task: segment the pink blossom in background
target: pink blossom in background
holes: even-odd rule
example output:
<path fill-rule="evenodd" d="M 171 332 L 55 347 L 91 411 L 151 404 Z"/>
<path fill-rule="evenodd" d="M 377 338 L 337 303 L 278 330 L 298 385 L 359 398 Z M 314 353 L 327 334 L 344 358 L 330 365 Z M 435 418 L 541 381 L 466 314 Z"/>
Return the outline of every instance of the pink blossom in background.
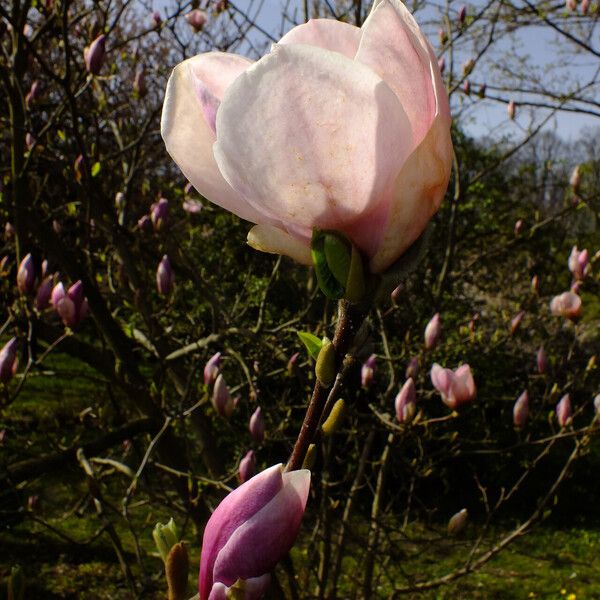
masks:
<path fill-rule="evenodd" d="M 413 379 L 412 378 L 408 378 L 395 398 L 395 407 L 396 417 L 399 423 L 409 423 L 414 417 L 416 413 L 416 391 Z"/>
<path fill-rule="evenodd" d="M 371 385 L 373 381 L 376 370 L 376 354 L 371 354 L 367 360 L 363 364 L 361 368 L 361 384 L 364 389 L 368 389 Z"/>
<path fill-rule="evenodd" d="M 17 354 L 18 346 L 18 341 L 16 337 L 13 337 L 4 345 L 0 351 L 0 382 L 5 384 L 15 375 L 18 364 Z"/>
<path fill-rule="evenodd" d="M 570 394 L 565 394 L 560 400 L 556 406 L 555 412 L 558 424 L 562 427 L 568 425 L 571 419 L 572 412 L 571 399 Z"/>
<path fill-rule="evenodd" d="M 518 398 L 515 403 L 513 407 L 513 423 L 516 428 L 519 429 L 524 427 L 527 421 L 529 414 L 529 397 L 526 389 Z"/>
<path fill-rule="evenodd" d="M 454 409 L 462 404 L 467 403 L 475 399 L 476 395 L 476 386 L 470 368 L 469 364 L 463 364 L 454 371 L 450 369 L 441 367 L 438 363 L 433 364 L 430 375 L 432 383 L 441 395 L 443 401 L 449 408 Z"/>
<path fill-rule="evenodd" d="M 373 273 L 386 269 L 418 238 L 441 203 L 447 186 L 452 160 L 449 105 L 435 53 L 405 6 L 398 0 L 376 0 L 361 29 L 333 19 L 314 19 L 291 30 L 265 56 L 255 63 L 240 55 L 211 52 L 192 57 L 175 68 L 167 86 L 161 128 L 168 151 L 202 196 L 256 225 L 249 233 L 248 244 L 261 251 L 285 254 L 305 264 L 311 264 L 309 245 L 313 228 L 330 229 L 345 233 L 367 256 Z"/>
<path fill-rule="evenodd" d="M 208 360 L 204 368 L 203 377 L 204 375 L 204 384 L 208 386 L 213 384 L 220 372 L 221 358 L 222 355 L 221 352 L 217 352 Z"/>
<path fill-rule="evenodd" d="M 424 335 L 424 339 L 425 347 L 430 350 L 434 348 L 438 343 L 441 337 L 442 329 L 441 318 L 439 313 L 436 313 L 428 323 L 425 329 Z"/>
<path fill-rule="evenodd" d="M 581 316 L 583 308 L 581 298 L 573 292 L 569 291 L 570 292 L 565 292 L 553 298 L 550 303 L 550 308 L 552 315 L 572 319 L 576 319 Z"/>
<path fill-rule="evenodd" d="M 265 432 L 265 424 L 263 415 L 261 407 L 257 407 L 250 419 L 249 424 L 249 430 L 252 437 L 255 442 L 260 444 L 264 440 Z"/>
<path fill-rule="evenodd" d="M 196 33 L 202 30 L 207 21 L 207 15 L 205 11 L 198 9 L 194 9 L 185 16 L 187 22 L 193 29 Z"/>
<path fill-rule="evenodd" d="M 254 452 L 251 450 L 246 453 L 246 454 L 241 460 L 239 466 L 239 471 L 238 473 L 240 481 L 242 484 L 249 480 L 250 478 L 254 476 L 256 469 L 256 460 Z"/>
<path fill-rule="evenodd" d="M 215 381 L 212 397 L 212 404 L 218 414 L 223 417 L 228 419 L 231 415 L 236 404 L 230 393 L 229 388 L 222 374 L 219 374 Z"/>
<path fill-rule="evenodd" d="M 589 253 L 587 249 L 580 251 L 578 250 L 577 246 L 573 246 L 568 261 L 568 267 L 576 281 L 583 280 L 587 272 L 589 261 Z"/>

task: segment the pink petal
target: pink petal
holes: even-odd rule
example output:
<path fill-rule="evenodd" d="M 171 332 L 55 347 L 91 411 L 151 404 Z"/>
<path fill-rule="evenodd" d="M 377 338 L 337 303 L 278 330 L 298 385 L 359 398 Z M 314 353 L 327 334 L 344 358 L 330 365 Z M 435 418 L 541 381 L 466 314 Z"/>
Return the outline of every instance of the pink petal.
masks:
<path fill-rule="evenodd" d="M 361 31 L 358 27 L 332 19 L 311 19 L 306 23 L 296 26 L 280 39 L 279 44 L 304 44 L 318 47 L 343 54 L 347 57 L 353 59 L 358 49 L 361 37 Z"/>
<path fill-rule="evenodd" d="M 277 254 L 282 254 L 290 257 L 301 264 L 311 265 L 312 261 L 310 250 L 310 243 L 308 238 L 305 243 L 280 228 L 264 224 L 262 225 L 255 225 L 249 232 L 247 238 L 248 245 L 257 250 Z"/>
<path fill-rule="evenodd" d="M 215 158 L 225 179 L 262 213 L 294 225 L 298 229 L 326 228 L 344 231 L 357 219 L 366 227 L 364 214 L 372 211 L 389 197 L 396 176 L 412 145 L 408 122 L 399 102 L 388 86 L 368 68 L 352 61 L 338 53 L 299 44 L 276 45 L 271 54 L 260 60 L 238 77 L 225 94 L 217 116 L 218 139 L 214 149 Z"/>
<path fill-rule="evenodd" d="M 356 60 L 372 68 L 389 86 L 397 96 L 405 111 L 412 127 L 414 148 L 422 141 L 429 130 L 437 111 L 432 79 L 431 60 L 427 43 L 414 19 L 402 2 L 393 0 L 386 2 L 382 2 L 374 7 L 362 28 L 362 36 Z"/>
<path fill-rule="evenodd" d="M 211 119 L 211 111 L 215 109 L 214 102 L 221 99 L 228 87 L 251 63 L 248 59 L 236 55 L 215 52 L 200 55 L 183 62 L 174 69 L 167 86 L 161 121 L 161 132 L 168 151 L 187 178 L 201 194 L 214 203 L 244 219 L 254 222 L 265 222 L 265 218 L 255 210 L 235 191 L 224 180 L 214 160 L 213 147 L 216 138 Z M 199 95 L 198 89 L 205 90 L 207 95 L 204 104 Z"/>
<path fill-rule="evenodd" d="M 446 395 L 449 391 L 455 374 L 449 369 L 444 368 L 435 362 L 431 369 L 430 377 L 433 385 L 442 395 Z"/>

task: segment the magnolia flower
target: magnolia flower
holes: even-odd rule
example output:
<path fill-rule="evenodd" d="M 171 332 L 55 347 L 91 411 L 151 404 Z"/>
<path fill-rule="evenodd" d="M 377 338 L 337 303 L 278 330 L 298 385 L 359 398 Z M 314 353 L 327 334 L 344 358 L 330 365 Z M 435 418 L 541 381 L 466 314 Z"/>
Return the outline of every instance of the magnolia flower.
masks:
<path fill-rule="evenodd" d="M 516 236 L 520 235 L 522 231 L 524 226 L 524 222 L 522 219 L 518 219 L 515 223 L 514 228 L 514 235 Z"/>
<path fill-rule="evenodd" d="M 219 374 L 216 379 L 213 390 L 212 401 L 213 406 L 218 414 L 223 417 L 228 418 L 230 417 L 233 411 L 235 404 L 234 400 L 231 395 L 229 388 L 222 374 Z"/>
<path fill-rule="evenodd" d="M 580 297 L 576 294 L 570 291 L 569 292 L 565 292 L 553 298 L 550 303 L 550 308 L 552 315 L 559 316 L 571 319 L 576 319 L 582 314 L 582 302 Z"/>
<path fill-rule="evenodd" d="M 467 11 L 466 6 L 462 5 L 459 10 L 458 14 L 458 18 L 459 22 L 461 25 L 465 22 Z"/>
<path fill-rule="evenodd" d="M 160 198 L 159 200 L 151 205 L 150 216 L 151 221 L 154 228 L 157 231 L 164 229 L 168 220 L 169 212 L 169 204 L 168 200 L 164 198 Z"/>
<path fill-rule="evenodd" d="M 277 563 L 291 548 L 297 536 L 307 501 L 310 484 L 310 470 L 301 470 L 284 473 L 281 465 L 275 465 L 253 477 L 228 495 L 215 510 L 205 528 L 202 545 L 199 581 L 199 600 L 222 600 L 239 597 L 248 600 L 258 600 L 269 586 L 271 572 Z"/>
<path fill-rule="evenodd" d="M 193 29 L 196 33 L 202 30 L 207 21 L 207 16 L 205 12 L 199 9 L 194 9 L 185 16 L 187 22 Z"/>
<path fill-rule="evenodd" d="M 395 409 L 398 422 L 403 423 L 408 423 L 414 418 L 416 411 L 416 391 L 413 379 L 412 378 L 408 378 L 395 399 Z"/>
<path fill-rule="evenodd" d="M 265 425 L 261 407 L 257 407 L 250 419 L 249 424 L 249 430 L 251 435 L 253 439 L 256 443 L 260 443 L 264 440 L 265 430 Z"/>
<path fill-rule="evenodd" d="M 12 337 L 3 347 L 0 351 L 0 382 L 5 384 L 13 377 L 16 372 L 18 363 L 17 355 L 18 345 L 17 337 Z"/>
<path fill-rule="evenodd" d="M 21 294 L 30 294 L 33 290 L 36 276 L 35 272 L 35 268 L 32 255 L 29 252 L 22 260 L 18 268 L 16 280 L 18 289 Z"/>
<path fill-rule="evenodd" d="M 570 394 L 565 394 L 560 400 L 556 406 L 555 412 L 558 423 L 562 428 L 568 425 L 571 419 L 572 411 L 571 401 Z"/>
<path fill-rule="evenodd" d="M 440 392 L 443 401 L 449 408 L 454 409 L 462 404 L 474 400 L 476 396 L 476 386 L 469 365 L 467 364 L 462 365 L 454 371 L 442 367 L 435 362 L 430 373 L 432 383 L 436 389 Z"/>
<path fill-rule="evenodd" d="M 513 407 L 513 423 L 516 428 L 519 429 L 524 427 L 527 421 L 529 413 L 529 397 L 526 389 L 518 398 L 515 403 Z"/>
<path fill-rule="evenodd" d="M 36 294 L 35 303 L 35 307 L 38 311 L 42 311 L 48 306 L 50 299 L 53 287 L 53 276 L 52 275 L 45 277 L 38 287 Z"/>
<path fill-rule="evenodd" d="M 364 389 L 369 388 L 372 383 L 376 369 L 376 354 L 371 354 L 367 360 L 363 364 L 361 368 L 361 384 Z"/>
<path fill-rule="evenodd" d="M 585 275 L 587 274 L 589 263 L 589 253 L 587 249 L 580 251 L 578 250 L 577 246 L 573 246 L 568 261 L 568 267 L 573 276 L 577 280 L 583 280 Z"/>
<path fill-rule="evenodd" d="M 100 34 L 89 46 L 84 49 L 84 59 L 87 71 L 94 75 L 98 75 L 101 69 L 105 59 L 105 46 L 106 38 L 104 34 Z"/>
<path fill-rule="evenodd" d="M 256 468 L 256 459 L 253 451 L 251 450 L 246 453 L 246 454 L 241 460 L 239 466 L 239 471 L 238 473 L 240 481 L 242 484 L 249 480 L 250 478 L 254 476 Z"/>
<path fill-rule="evenodd" d="M 372 11 L 361 28 L 336 20 L 316 19 L 295 27 L 273 46 L 272 51 L 255 63 L 239 55 L 212 52 L 192 57 L 175 68 L 167 86 L 161 128 L 168 151 L 198 191 L 214 203 L 255 224 L 248 237 L 249 245 L 263 251 L 284 254 L 310 265 L 310 239 L 314 228 L 335 230 L 348 236 L 370 261 L 371 270 L 378 273 L 392 264 L 420 235 L 440 204 L 447 186 L 452 160 L 449 104 L 434 52 L 407 9 L 399 0 L 375 0 Z"/>
<path fill-rule="evenodd" d="M 216 380 L 220 372 L 221 356 L 221 352 L 217 352 L 208 360 L 204 368 L 203 376 L 205 385 L 212 385 Z"/>
<path fill-rule="evenodd" d="M 60 282 L 53 288 L 50 299 L 52 305 L 65 326 L 71 328 L 76 327 L 84 320 L 88 313 L 88 302 L 83 293 L 83 286 L 81 281 L 77 281 L 65 291 L 63 284 Z"/>
<path fill-rule="evenodd" d="M 433 349 L 437 344 L 441 336 L 442 331 L 441 318 L 439 313 L 436 313 L 428 323 L 425 329 L 424 336 L 425 347 L 428 349 Z"/>
<path fill-rule="evenodd" d="M 162 295 L 169 295 L 173 289 L 174 279 L 174 275 L 168 256 L 164 255 L 158 265 L 156 275 L 157 291 Z"/>

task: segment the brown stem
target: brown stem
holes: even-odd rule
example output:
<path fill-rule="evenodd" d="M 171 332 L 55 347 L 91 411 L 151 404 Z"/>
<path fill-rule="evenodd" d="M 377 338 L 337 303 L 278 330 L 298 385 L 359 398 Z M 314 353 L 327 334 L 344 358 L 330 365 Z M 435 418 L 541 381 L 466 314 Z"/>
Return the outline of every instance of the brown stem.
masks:
<path fill-rule="evenodd" d="M 309 446 L 313 441 L 319 424 L 322 418 L 329 394 L 328 389 L 317 381 L 300 431 L 285 471 L 297 470 L 301 468 Z M 366 314 L 365 308 L 352 305 L 347 300 L 340 300 L 338 310 L 338 317 L 333 342 L 336 352 L 336 372 L 340 371 L 344 357 L 351 347 L 356 333 L 363 321 Z"/>

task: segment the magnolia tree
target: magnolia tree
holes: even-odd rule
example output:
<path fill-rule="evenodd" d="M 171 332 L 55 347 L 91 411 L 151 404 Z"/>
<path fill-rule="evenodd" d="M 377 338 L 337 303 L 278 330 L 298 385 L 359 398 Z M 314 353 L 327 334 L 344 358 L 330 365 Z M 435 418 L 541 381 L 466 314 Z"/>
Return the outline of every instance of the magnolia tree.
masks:
<path fill-rule="evenodd" d="M 600 117 L 598 72 L 576 81 L 562 78 L 561 64 L 537 78 L 525 54 L 506 63 L 506 44 L 530 26 L 555 37 L 575 66 L 600 52 L 593 44 L 598 5 L 544 3 L 406 6 L 398 0 L 285 4 L 279 38 L 261 25 L 259 3 L 201 2 L 166 4 L 159 9 L 140 3 L 21 2 L 2 8 L 3 154 L 2 190 L 4 320 L 0 356 L 0 488 L 7 503 L 3 526 L 42 528 L 78 547 L 94 545 L 97 535 L 81 540 L 51 497 L 60 497 L 111 541 L 130 598 L 166 588 L 171 600 L 188 599 L 197 588 L 199 600 L 276 598 L 397 597 L 445 585 L 476 570 L 553 512 L 560 487 L 595 441 L 600 405 L 596 358 L 598 335 L 597 227 L 600 168 L 594 144 L 566 152 L 543 127 L 564 111 Z M 52 381 L 69 400 L 40 431 L 28 430 L 21 417 Z M 480 144 L 464 134 L 468 119 L 484 106 L 501 107 L 500 134 Z M 13 599 L 46 587 L 35 571 L 15 564 L 5 574 Z M 422 572 L 422 557 L 455 552 L 457 557 L 442 574 Z M 156 579 L 160 557 L 167 583 Z M 152 537 L 159 553 L 147 561 Z"/>

